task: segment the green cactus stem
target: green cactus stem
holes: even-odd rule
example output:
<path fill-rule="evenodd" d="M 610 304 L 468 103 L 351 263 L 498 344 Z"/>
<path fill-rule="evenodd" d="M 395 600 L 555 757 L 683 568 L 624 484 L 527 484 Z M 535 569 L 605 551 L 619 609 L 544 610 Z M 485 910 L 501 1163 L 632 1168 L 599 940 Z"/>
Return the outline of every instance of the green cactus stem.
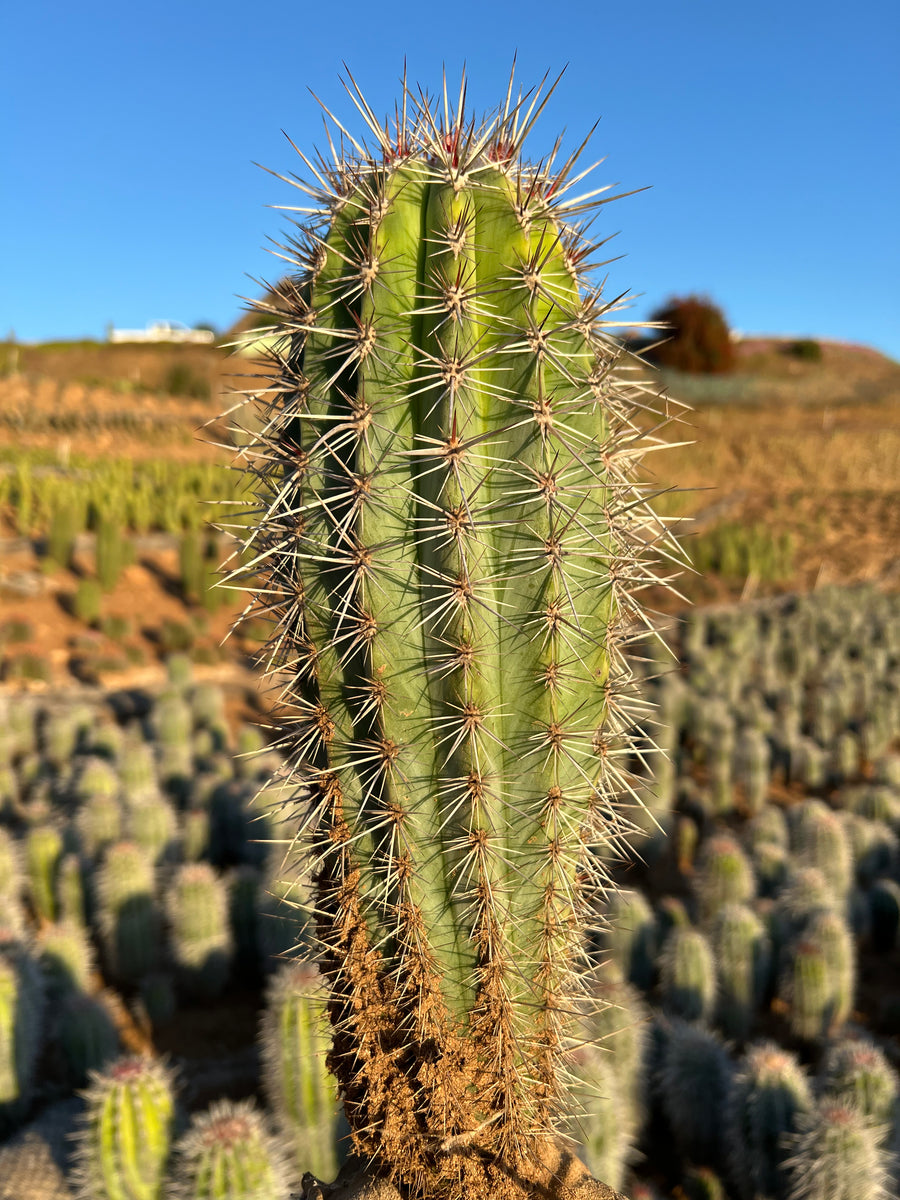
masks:
<path fill-rule="evenodd" d="M 676 927 L 669 934 L 663 947 L 660 963 L 660 990 L 663 1007 L 669 1015 L 693 1022 L 707 1022 L 715 1009 L 717 987 L 716 963 L 710 943 L 702 932 L 692 927 Z"/>
<path fill-rule="evenodd" d="M 122 982 L 133 983 L 158 966 L 161 950 L 161 923 L 155 895 L 155 879 L 153 866 L 143 849 L 130 842 L 118 842 L 109 847 L 98 874 L 99 904 L 98 908 L 99 926 L 106 962 L 113 975 Z"/>
<path fill-rule="evenodd" d="M 229 976 L 233 954 L 233 946 L 229 924 L 228 903 L 225 883 L 207 862 L 186 863 L 178 868 L 169 888 L 168 901 L 171 951 L 180 984 L 191 994 L 211 998 L 221 994 Z"/>
<path fill-rule="evenodd" d="M 512 97 L 480 125 L 460 105 L 436 104 L 405 87 L 395 129 L 382 126 L 356 91 L 353 96 L 374 140 L 370 150 L 341 134 L 348 155 L 314 172 L 315 211 L 289 252 L 302 273 L 279 286 L 267 308 L 278 328 L 260 434 L 240 451 L 256 477 L 258 504 L 244 567 L 264 577 L 258 604 L 277 622 L 267 657 L 289 703 L 280 744 L 310 788 L 301 824 L 317 866 L 315 905 L 335 1028 L 332 1068 L 340 1081 L 357 1153 L 375 1158 L 405 1188 L 516 1196 L 536 1171 L 560 1106 L 567 1030 L 576 1017 L 584 931 L 605 878 L 603 857 L 628 829 L 618 803 L 628 763 L 630 669 L 623 650 L 637 612 L 631 591 L 652 577 L 653 541 L 668 536 L 628 477 L 643 448 L 628 414 L 637 396 L 618 368 L 629 358 L 609 337 L 610 311 L 585 272 L 591 251 L 580 225 L 600 202 L 569 161 L 528 165 L 521 147 L 544 101 Z"/>
<path fill-rule="evenodd" d="M 854 1106 L 824 1099 L 819 1108 L 798 1117 L 796 1132 L 785 1139 L 790 1153 L 785 1165 L 788 1177 L 788 1195 L 791 1200 L 888 1200 L 886 1158 L 880 1147 L 885 1131 L 865 1117 Z"/>
<path fill-rule="evenodd" d="M 299 1173 L 311 1172 L 317 1179 L 328 1182 L 335 1178 L 343 1156 L 338 1142 L 341 1111 L 336 1080 L 326 1066 L 326 1058 L 331 1046 L 332 1037 L 326 1011 L 327 989 L 317 970 L 309 965 L 286 963 L 274 976 L 270 985 L 262 1030 L 263 1060 L 263 1082 L 268 1102 L 286 1142 L 291 1145 L 293 1159 Z"/>
<path fill-rule="evenodd" d="M 804 1070 L 794 1055 L 771 1042 L 751 1045 L 739 1067 L 730 1095 L 728 1110 L 728 1154 L 733 1178 L 737 1181 L 739 1195 L 747 1200 L 756 1200 L 757 1196 L 782 1197 L 786 1190 L 784 1163 L 788 1155 L 785 1149 L 785 1137 L 795 1132 L 798 1114 L 810 1112 L 814 1105 L 812 1091 Z"/>
<path fill-rule="evenodd" d="M 190 1129 L 178 1144 L 172 1180 L 166 1192 L 167 1200 L 288 1200 L 290 1176 L 281 1144 L 266 1131 L 264 1120 L 251 1101 L 236 1103 L 225 1100 L 216 1102 L 206 1113 L 195 1116 Z"/>
<path fill-rule="evenodd" d="M 85 1095 L 85 1114 L 77 1136 L 75 1181 L 77 1200 L 161 1200 L 176 1116 L 176 1107 L 172 1073 L 158 1060 L 141 1057 L 126 1057 L 118 1060 L 101 1073 L 92 1072 L 90 1086 Z"/>
<path fill-rule="evenodd" d="M 37 1058 L 44 1032 L 44 993 L 41 973 L 36 963 L 14 936 L 0 933 L 0 1132 L 4 1133 L 21 1119 L 30 1103 Z"/>

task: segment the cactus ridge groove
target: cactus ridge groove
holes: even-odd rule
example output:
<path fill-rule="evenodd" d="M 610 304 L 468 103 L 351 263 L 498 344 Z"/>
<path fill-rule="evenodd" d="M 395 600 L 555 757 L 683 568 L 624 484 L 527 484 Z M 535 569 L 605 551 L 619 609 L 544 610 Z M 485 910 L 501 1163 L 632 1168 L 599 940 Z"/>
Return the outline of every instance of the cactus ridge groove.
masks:
<path fill-rule="evenodd" d="M 464 77 L 456 106 L 404 86 L 393 124 L 378 122 L 352 79 L 345 85 L 375 143 L 365 148 L 332 116 L 331 157 L 301 158 L 313 182 L 287 179 L 307 195 L 282 256 L 294 272 L 258 308 L 273 319 L 269 372 L 247 398 L 263 407 L 263 429 L 240 453 L 259 503 L 240 570 L 263 576 L 254 604 L 274 623 L 265 670 L 277 681 L 301 838 L 309 849 L 311 901 L 335 1038 L 328 1065 L 338 1079 L 357 1154 L 379 1161 L 409 1193 L 522 1195 L 520 1179 L 537 1179 L 542 1144 L 556 1127 L 572 1041 L 591 991 L 585 934 L 608 880 L 602 861 L 633 829 L 619 796 L 640 804 L 628 770 L 631 731 L 644 710 L 635 698 L 624 646 L 650 626 L 633 596 L 678 563 L 678 546 L 648 504 L 651 488 L 632 481 L 643 452 L 660 447 L 668 409 L 647 432 L 638 417 L 659 399 L 642 366 L 609 334 L 624 297 L 606 302 L 588 276 L 597 249 L 586 233 L 608 188 L 585 190 L 580 149 L 560 163 L 560 145 L 537 166 L 521 158 L 522 145 L 555 86 L 514 97 L 512 76 L 505 102 L 481 122 L 467 115 Z"/>

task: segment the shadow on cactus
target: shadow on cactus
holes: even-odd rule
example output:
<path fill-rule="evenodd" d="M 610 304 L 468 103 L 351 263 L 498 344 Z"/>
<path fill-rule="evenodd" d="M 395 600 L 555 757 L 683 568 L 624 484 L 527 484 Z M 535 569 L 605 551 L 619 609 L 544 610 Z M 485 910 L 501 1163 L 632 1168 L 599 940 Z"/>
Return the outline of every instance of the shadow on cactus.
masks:
<path fill-rule="evenodd" d="M 282 739 L 298 786 L 294 830 L 308 847 L 319 954 L 334 1037 L 328 1064 L 339 1084 L 356 1152 L 411 1196 L 555 1195 L 561 1188 L 555 1131 L 565 1125 L 567 1058 L 588 993 L 586 936 L 610 854 L 628 832 L 630 734 L 639 716 L 624 645 L 647 629 L 633 592 L 656 580 L 654 565 L 679 553 L 633 473 L 644 451 L 662 446 L 655 386 L 610 334 L 621 299 L 608 303 L 591 281 L 595 250 L 585 232 L 609 197 L 585 183 L 579 153 L 527 163 L 522 146 L 553 89 L 516 98 L 512 81 L 500 109 L 480 122 L 467 115 L 464 81 L 454 104 L 404 86 L 394 122 L 381 125 L 352 81 L 347 90 L 367 127 L 368 149 L 340 126 L 339 153 L 305 163 L 312 176 L 297 211 L 310 214 L 285 248 L 297 272 L 274 289 L 269 370 L 260 383 L 261 421 L 238 458 L 254 477 L 258 508 L 241 557 L 256 579 L 257 611 L 275 621 L 266 666 L 283 688 Z"/>

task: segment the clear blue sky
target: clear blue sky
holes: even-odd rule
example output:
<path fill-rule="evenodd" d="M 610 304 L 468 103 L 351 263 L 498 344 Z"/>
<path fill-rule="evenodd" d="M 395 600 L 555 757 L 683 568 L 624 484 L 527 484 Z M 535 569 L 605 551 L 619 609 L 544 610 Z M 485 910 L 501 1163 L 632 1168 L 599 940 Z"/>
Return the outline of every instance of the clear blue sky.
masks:
<path fill-rule="evenodd" d="M 292 190 L 253 166 L 253 159 L 284 173 L 302 167 L 279 130 L 283 129 L 305 150 L 324 143 L 319 110 L 308 89 L 360 129 L 338 80 L 345 59 L 377 112 L 392 108 L 405 54 L 411 78 L 433 91 L 445 63 L 452 80 L 467 61 L 472 105 L 480 111 L 499 102 L 515 50 L 525 85 L 569 65 L 531 144 L 538 157 L 564 126 L 571 142 L 602 117 L 594 142 L 598 181 L 652 189 L 605 208 L 603 233 L 619 232 L 608 288 L 636 292 L 635 320 L 672 294 L 705 293 L 720 304 L 734 327 L 866 341 L 900 358 L 900 6 L 896 0 L 757 0 L 748 6 L 702 0 L 647 0 L 643 4 L 465 0 L 443 3 L 255 3 L 200 0 L 103 3 L 14 0 L 4 13 L 0 108 L 4 148 L 0 192 L 0 338 L 12 327 L 21 340 L 102 336 L 107 322 L 132 327 L 158 317 L 227 326 L 241 309 L 235 296 L 255 289 L 245 276 L 277 277 L 279 267 L 263 248 L 284 226 L 284 216 L 264 206 L 294 202 Z"/>

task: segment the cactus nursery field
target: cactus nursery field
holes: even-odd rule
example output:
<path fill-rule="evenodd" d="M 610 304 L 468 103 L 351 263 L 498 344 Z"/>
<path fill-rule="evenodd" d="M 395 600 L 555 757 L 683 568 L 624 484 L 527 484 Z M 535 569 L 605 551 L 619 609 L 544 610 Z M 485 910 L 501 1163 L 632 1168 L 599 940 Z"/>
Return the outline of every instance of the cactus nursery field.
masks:
<path fill-rule="evenodd" d="M 148 394 L 131 430 L 128 405 L 98 405 L 86 422 L 82 392 L 55 385 L 50 407 L 34 406 L 28 429 L 8 406 L 0 450 L 2 534 L 0 746 L 0 1196 L 5 1200 L 188 1196 L 186 1178 L 245 1176 L 256 1190 L 201 1193 L 283 1198 L 298 1190 L 305 1171 L 331 1178 L 345 1150 L 335 1082 L 327 1073 L 316 977 L 281 958 L 308 937 L 302 882 L 285 864 L 276 788 L 252 800 L 280 758 L 252 723 L 268 705 L 251 663 L 264 631 L 256 621 L 219 645 L 244 597 L 211 585 L 231 543 L 205 523 L 211 518 L 241 528 L 244 499 L 228 455 L 195 435 L 222 408 L 222 390 L 208 401 Z M 594 1174 L 638 1200 L 703 1197 L 802 1200 L 900 1195 L 894 1156 L 900 1146 L 900 601 L 898 597 L 900 410 L 888 363 L 873 396 L 844 354 L 844 375 L 813 365 L 799 383 L 762 362 L 750 397 L 690 393 L 691 378 L 669 380 L 695 407 L 659 475 L 697 491 L 663 497 L 663 508 L 698 521 L 689 543 L 699 574 L 681 579 L 693 611 L 661 595 L 660 622 L 672 653 L 636 665 L 659 711 L 657 740 L 669 757 L 640 789 L 654 818 L 608 854 L 621 891 L 608 902 L 612 931 L 597 934 L 598 995 L 611 1003 L 584 1032 L 598 1043 L 573 1054 L 576 1102 L 570 1132 Z M 51 395 L 41 378 L 20 377 L 9 385 Z M 817 369 L 831 403 L 817 403 L 809 382 Z M 213 441 L 241 443 L 219 422 Z"/>

